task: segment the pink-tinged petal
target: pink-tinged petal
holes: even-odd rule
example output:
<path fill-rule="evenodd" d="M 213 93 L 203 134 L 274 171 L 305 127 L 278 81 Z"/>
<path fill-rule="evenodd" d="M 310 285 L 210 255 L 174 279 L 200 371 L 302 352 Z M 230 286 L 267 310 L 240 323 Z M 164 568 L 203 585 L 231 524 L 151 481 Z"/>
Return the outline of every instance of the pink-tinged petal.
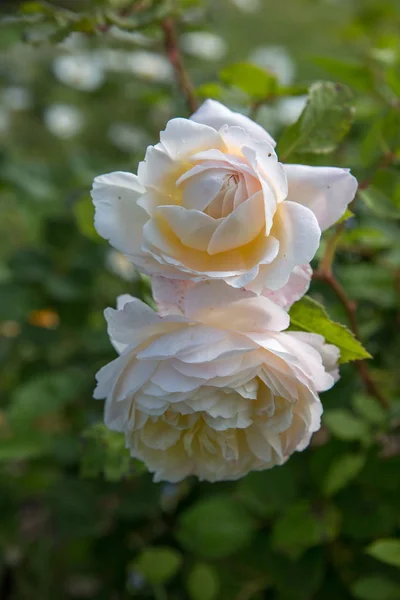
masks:
<path fill-rule="evenodd" d="M 344 214 L 349 203 L 354 199 L 358 185 L 357 180 L 350 174 L 349 170 L 335 167 L 314 167 L 302 165 L 284 165 L 289 185 L 288 200 L 299 203 L 313 211 L 322 231 L 332 225 Z"/>
<path fill-rule="evenodd" d="M 283 287 L 288 281 L 291 273 L 296 266 L 310 262 L 319 246 L 321 232 L 316 218 L 313 212 L 302 205 L 293 202 L 285 201 L 278 205 L 275 215 L 272 233 L 278 240 L 280 245 L 278 257 L 270 265 L 261 265 L 258 277 L 246 287 L 259 295 L 265 287 L 274 291 Z"/>
<path fill-rule="evenodd" d="M 188 210 L 181 206 L 163 206 L 158 208 L 158 213 L 168 224 L 170 228 L 185 246 L 197 250 L 202 251 L 206 250 L 214 233 L 220 224 L 220 220 L 217 220 L 204 213 L 197 210 Z"/>
<path fill-rule="evenodd" d="M 196 284 L 189 280 L 170 279 L 166 277 L 155 276 L 151 278 L 153 298 L 157 305 L 157 309 L 161 315 L 181 313 L 183 312 L 185 295 L 190 287 Z"/>
<path fill-rule="evenodd" d="M 263 228 L 265 220 L 263 194 L 259 192 L 242 203 L 227 217 L 220 222 L 208 245 L 208 253 L 212 255 L 222 252 L 225 252 L 244 245 L 252 241 L 260 232 Z"/>
<path fill-rule="evenodd" d="M 335 383 L 340 378 L 338 364 L 340 356 L 340 349 L 334 345 L 326 343 L 323 336 L 311 333 L 303 332 L 290 332 L 290 335 L 295 338 L 314 347 L 321 355 L 322 361 L 327 373 L 332 376 Z"/>
<path fill-rule="evenodd" d="M 112 246 L 131 257 L 139 252 L 142 235 L 142 227 L 148 219 L 148 215 L 137 203 L 138 198 L 143 194 L 144 190 L 139 183 L 137 176 L 126 172 L 113 172 L 95 178 L 91 192 L 92 197 L 95 208 L 95 226 L 99 234 L 110 242 Z"/>
<path fill-rule="evenodd" d="M 187 318 L 195 320 L 219 327 L 224 327 L 229 330 L 248 332 L 280 331 L 289 327 L 289 316 L 285 311 L 266 298 L 256 296 L 252 293 L 245 290 L 231 287 L 223 281 L 205 281 L 195 285 L 186 292 L 184 300 L 184 313 Z"/>
<path fill-rule="evenodd" d="M 190 118 L 196 122 L 205 124 L 218 130 L 225 125 L 238 126 L 243 128 L 255 139 L 269 142 L 273 146 L 277 145 L 274 140 L 262 127 L 247 117 L 239 113 L 232 111 L 217 101 L 208 99 L 200 107 Z"/>
<path fill-rule="evenodd" d="M 270 299 L 279 306 L 287 310 L 297 301 L 306 294 L 310 285 L 312 274 L 311 265 L 307 264 L 306 265 L 296 266 L 292 272 L 287 283 L 282 288 L 274 291 L 266 288 L 262 291 L 262 295 Z"/>
<path fill-rule="evenodd" d="M 175 118 L 168 122 L 165 130 L 160 133 L 160 140 L 163 146 L 171 158 L 177 160 L 188 157 L 198 152 L 212 148 L 216 148 L 222 150 L 226 150 L 225 145 L 219 133 L 213 128 L 207 125 L 201 124 L 194 121 L 182 118 Z"/>

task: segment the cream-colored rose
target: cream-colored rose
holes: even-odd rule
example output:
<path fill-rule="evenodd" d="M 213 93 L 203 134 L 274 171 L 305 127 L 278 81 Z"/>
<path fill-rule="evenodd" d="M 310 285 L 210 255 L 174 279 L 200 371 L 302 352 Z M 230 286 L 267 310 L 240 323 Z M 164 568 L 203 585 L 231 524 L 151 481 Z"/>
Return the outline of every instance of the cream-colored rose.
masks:
<path fill-rule="evenodd" d="M 178 481 L 190 475 L 209 481 L 237 479 L 252 470 L 262 470 L 284 463 L 292 453 L 307 446 L 313 432 L 319 428 L 322 409 L 318 394 L 332 386 L 335 376 L 329 373 L 336 367 L 339 352 L 335 346 L 325 345 L 322 336 L 282 331 L 290 324 L 288 314 L 267 298 L 227 286 L 224 282 L 200 282 L 188 290 L 177 313 L 161 316 L 140 301 L 126 296 L 121 298 L 119 310 L 106 309 L 109 335 L 120 356 L 99 371 L 95 398 L 106 398 L 105 421 L 108 427 L 124 433 L 132 456 L 144 461 L 156 480 Z"/>
<path fill-rule="evenodd" d="M 120 172 L 97 177 L 94 182 L 92 194 L 96 210 L 95 224 L 99 233 L 147 274 L 189 280 L 222 279 L 235 288 L 245 287 L 259 294 L 266 288 L 272 291 L 285 287 L 295 267 L 310 263 L 318 247 L 321 231 L 338 220 L 356 193 L 357 183 L 347 169 L 280 164 L 274 150 L 275 142 L 263 128 L 243 115 L 232 112 L 218 102 L 208 100 L 188 119 L 179 118 L 169 121 L 157 145 L 149 147 L 136 175 Z"/>

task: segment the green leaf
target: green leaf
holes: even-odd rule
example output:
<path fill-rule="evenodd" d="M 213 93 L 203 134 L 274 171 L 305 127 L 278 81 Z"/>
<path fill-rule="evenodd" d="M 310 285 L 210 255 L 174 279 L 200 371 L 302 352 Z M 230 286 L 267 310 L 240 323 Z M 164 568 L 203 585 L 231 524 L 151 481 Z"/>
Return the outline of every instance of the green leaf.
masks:
<path fill-rule="evenodd" d="M 197 554 L 210 558 L 221 558 L 232 554 L 250 541 L 255 527 L 255 522 L 242 505 L 227 494 L 201 500 L 183 512 L 180 518 L 178 532 L 178 539 L 185 548 Z"/>
<path fill-rule="evenodd" d="M 329 496 L 334 494 L 351 482 L 360 472 L 364 466 L 366 459 L 363 454 L 353 454 L 349 453 L 338 457 L 330 466 L 322 482 L 322 488 L 324 493 Z"/>
<path fill-rule="evenodd" d="M 344 363 L 367 358 L 371 358 L 371 355 L 366 351 L 362 345 L 348 329 L 343 325 L 333 321 L 330 319 L 323 306 L 308 296 L 304 296 L 301 300 L 295 303 L 290 310 L 291 329 L 315 333 L 322 335 L 327 343 L 336 345 L 340 351 L 340 363 Z"/>
<path fill-rule="evenodd" d="M 348 410 L 339 408 L 326 411 L 323 416 L 323 421 L 326 426 L 333 435 L 338 438 L 347 441 L 365 440 L 369 438 L 370 432 L 368 425 L 362 420 L 355 416 Z"/>
<path fill-rule="evenodd" d="M 149 583 L 154 584 L 163 584 L 174 577 L 182 565 L 182 556 L 176 549 L 166 546 L 159 546 L 157 547 L 149 547 L 143 550 L 135 562 L 134 565 L 137 571 L 144 576 Z"/>
<path fill-rule="evenodd" d="M 392 67 L 387 70 L 385 75 L 386 81 L 389 86 L 396 96 L 400 97 L 400 79 L 399 66 L 397 65 Z"/>
<path fill-rule="evenodd" d="M 278 154 L 282 160 L 286 160 L 293 152 L 302 153 L 328 153 L 334 150 L 349 130 L 353 120 L 354 110 L 352 104 L 352 96 L 350 91 L 345 85 L 328 82 L 316 82 L 310 88 L 307 103 L 297 122 L 289 126 L 283 133 L 278 145 Z"/>
<path fill-rule="evenodd" d="M 385 539 L 379 539 L 375 541 L 367 547 L 366 552 L 368 554 L 376 559 L 393 566 L 400 567 L 400 539 L 389 538 Z"/>
<path fill-rule="evenodd" d="M 100 243 L 101 239 L 94 226 L 94 217 L 95 211 L 93 203 L 90 196 L 85 196 L 74 204 L 73 210 L 77 223 L 79 229 L 82 234 L 91 239 Z"/>
<path fill-rule="evenodd" d="M 188 573 L 186 585 L 189 596 L 191 600 L 215 600 L 218 596 L 220 585 L 220 583 L 217 570 L 211 565 L 204 563 L 196 563 Z"/>
<path fill-rule="evenodd" d="M 355 216 L 355 215 L 351 210 L 347 209 L 346 210 L 342 217 L 338 220 L 336 224 L 338 224 L 346 221 Z"/>
<path fill-rule="evenodd" d="M 339 530 L 340 518 L 336 509 L 332 506 L 327 506 L 322 509 L 314 510 L 308 502 L 304 501 L 289 507 L 275 522 L 272 534 L 272 545 L 279 551 L 293 559 L 298 559 L 307 549 L 325 542 L 332 541 L 337 535 Z"/>
<path fill-rule="evenodd" d="M 346 60 L 329 57 L 317 57 L 312 61 L 325 70 L 332 77 L 356 89 L 369 92 L 373 86 L 373 77 L 367 65 L 364 64 L 355 60 Z"/>
<path fill-rule="evenodd" d="M 282 468 L 250 473 L 238 483 L 236 494 L 240 501 L 257 516 L 267 516 L 275 513 L 279 511 L 296 498 L 297 492 L 297 485 L 296 474 L 288 462 Z"/>
<path fill-rule="evenodd" d="M 220 73 L 221 80 L 226 84 L 238 87 L 254 99 L 268 98 L 268 96 L 275 94 L 278 86 L 277 79 L 275 75 L 253 64 L 244 62 L 239 62 L 224 68 Z"/>
<path fill-rule="evenodd" d="M 351 592 L 356 599 L 360 600 L 398 600 L 400 597 L 400 584 L 380 575 L 373 575 L 358 579 L 351 587 Z"/>
<path fill-rule="evenodd" d="M 362 417 L 368 422 L 374 425 L 380 426 L 384 425 L 387 421 L 388 416 L 386 412 L 376 399 L 366 394 L 356 394 L 352 400 L 353 407 L 358 413 Z"/>
<path fill-rule="evenodd" d="M 359 191 L 359 194 L 366 205 L 371 211 L 371 212 L 379 217 L 396 220 L 400 218 L 400 205 L 398 205 L 389 197 L 379 189 L 373 186 L 369 186 L 367 189 Z"/>
<path fill-rule="evenodd" d="M 206 99 L 210 98 L 218 100 L 222 97 L 223 91 L 223 87 L 219 84 L 215 82 L 209 82 L 201 85 L 197 87 L 196 91 L 198 96 L 202 97 L 202 98 Z"/>

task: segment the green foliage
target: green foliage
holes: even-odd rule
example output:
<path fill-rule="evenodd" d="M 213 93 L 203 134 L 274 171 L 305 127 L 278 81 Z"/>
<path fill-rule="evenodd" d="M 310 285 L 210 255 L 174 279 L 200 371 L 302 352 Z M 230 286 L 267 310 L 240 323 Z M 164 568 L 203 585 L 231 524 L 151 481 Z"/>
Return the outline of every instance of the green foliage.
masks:
<path fill-rule="evenodd" d="M 147 581 L 152 584 L 163 584 L 176 575 L 182 564 L 182 556 L 178 551 L 170 547 L 149 547 L 143 550 L 135 562 L 134 565 L 138 573 L 144 576 Z"/>
<path fill-rule="evenodd" d="M 354 112 L 352 96 L 349 89 L 344 85 L 328 82 L 316 82 L 310 88 L 307 104 L 297 122 L 287 128 L 279 140 L 278 151 L 281 158 L 285 161 L 293 153 L 308 153 L 323 154 L 332 152 L 348 132 L 353 120 Z"/>
<path fill-rule="evenodd" d="M 227 556 L 234 553 L 249 542 L 255 527 L 255 522 L 242 505 L 227 495 L 220 495 L 200 501 L 181 513 L 177 535 L 184 547 L 202 556 L 215 559 Z"/>
<path fill-rule="evenodd" d="M 189 596 L 191 600 L 215 600 L 218 596 L 220 584 L 217 570 L 211 565 L 204 563 L 196 563 L 190 571 L 189 571 L 187 579 L 187 588 Z"/>
<path fill-rule="evenodd" d="M 340 3 L 321 0 L 287 0 L 283 3 L 188 0 L 94 0 L 0 3 L 0 490 L 0 598 L 7 600 L 128 600 L 353 600 L 396 600 L 400 599 L 398 490 L 399 486 L 400 342 L 398 323 L 400 250 L 398 220 L 400 201 L 400 44 L 397 0 Z M 103 311 L 125 292 L 152 303 L 149 279 L 137 275 L 128 262 L 95 233 L 89 192 L 94 176 L 116 170 L 135 172 L 147 145 L 155 143 L 168 118 L 189 115 L 182 89 L 174 83 L 165 55 L 161 24 L 167 15 L 173 15 L 184 64 L 199 100 L 212 97 L 254 118 L 278 140 L 279 159 L 308 164 L 350 167 L 363 186 L 343 219 L 332 272 L 355 303 L 361 339 L 374 358 L 367 363 L 373 382 L 392 405 L 388 412 L 361 379 L 355 361 L 370 356 L 342 324 L 347 314 L 329 286 L 315 277 L 308 297 L 291 309 L 293 329 L 319 333 L 341 349 L 340 381 L 322 396 L 322 426 L 307 449 L 294 455 L 281 467 L 253 473 L 238 481 L 209 484 L 190 478 L 177 484 L 155 483 L 143 464 L 130 457 L 123 435 L 107 430 L 102 423 L 103 403 L 92 399 L 96 370 L 117 356 L 107 337 Z M 217 35 L 210 54 L 207 40 L 195 46 L 193 32 Z M 297 123 L 293 109 L 310 88 L 308 103 Z M 60 106 L 68 109 L 56 119 L 51 111 Z M 334 228 L 323 234 L 322 251 Z M 328 76 L 334 83 L 317 81 Z"/>
<path fill-rule="evenodd" d="M 226 84 L 236 86 L 245 92 L 251 97 L 255 99 L 266 99 L 271 95 L 275 94 L 278 88 L 278 84 L 276 76 L 255 65 L 248 63 L 240 62 L 225 68 L 220 72 L 220 79 Z"/>
<path fill-rule="evenodd" d="M 378 560 L 393 566 L 400 567 L 400 539 L 379 539 L 370 544 L 366 550 L 368 554 Z"/>
<path fill-rule="evenodd" d="M 330 319 L 323 306 L 311 298 L 306 296 L 293 305 L 290 311 L 291 324 L 291 328 L 295 330 L 316 333 L 324 336 L 326 342 L 336 345 L 340 350 L 340 362 L 344 363 L 355 360 L 371 357 L 361 344 L 347 328 L 343 325 L 335 322 Z"/>
<path fill-rule="evenodd" d="M 348 453 L 337 457 L 330 466 L 322 482 L 322 488 L 325 494 L 329 496 L 334 494 L 347 485 L 354 479 L 355 479 L 362 469 L 367 458 L 362 454 Z"/>

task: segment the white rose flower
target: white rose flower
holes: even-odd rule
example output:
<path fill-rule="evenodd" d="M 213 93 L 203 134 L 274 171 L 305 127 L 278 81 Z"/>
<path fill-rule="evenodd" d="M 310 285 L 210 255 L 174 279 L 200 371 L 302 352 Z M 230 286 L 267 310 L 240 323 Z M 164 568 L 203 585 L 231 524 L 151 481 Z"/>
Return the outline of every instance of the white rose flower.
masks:
<path fill-rule="evenodd" d="M 173 118 L 160 135 L 160 143 L 147 149 L 145 160 L 140 163 L 137 176 L 129 173 L 118 172 L 96 177 L 91 194 L 96 208 L 95 224 L 98 232 L 147 274 L 197 281 L 208 279 L 222 279 L 235 288 L 245 287 L 260 295 L 264 289 L 277 290 L 285 285 L 296 266 L 309 263 L 318 248 L 321 231 L 338 221 L 355 195 L 357 182 L 347 169 L 298 165 L 281 165 L 274 150 L 275 142 L 263 128 L 245 116 L 232 112 L 218 102 L 208 100 L 189 119 Z"/>
<path fill-rule="evenodd" d="M 125 296 L 121 298 L 119 310 L 106 309 L 109 336 L 121 355 L 98 372 L 95 398 L 106 398 L 105 421 L 109 428 L 123 432 L 132 456 L 144 461 L 156 480 L 176 482 L 190 475 L 209 481 L 238 479 L 252 470 L 261 470 L 283 464 L 293 452 L 304 449 L 309 443 L 312 433 L 319 429 L 322 409 L 318 393 L 333 386 L 339 351 L 335 346 L 326 345 L 321 335 L 284 332 L 289 323 L 289 315 L 270 300 L 247 291 L 234 289 L 219 281 L 197 283 L 185 294 L 179 314 L 159 315 L 139 300 Z"/>

